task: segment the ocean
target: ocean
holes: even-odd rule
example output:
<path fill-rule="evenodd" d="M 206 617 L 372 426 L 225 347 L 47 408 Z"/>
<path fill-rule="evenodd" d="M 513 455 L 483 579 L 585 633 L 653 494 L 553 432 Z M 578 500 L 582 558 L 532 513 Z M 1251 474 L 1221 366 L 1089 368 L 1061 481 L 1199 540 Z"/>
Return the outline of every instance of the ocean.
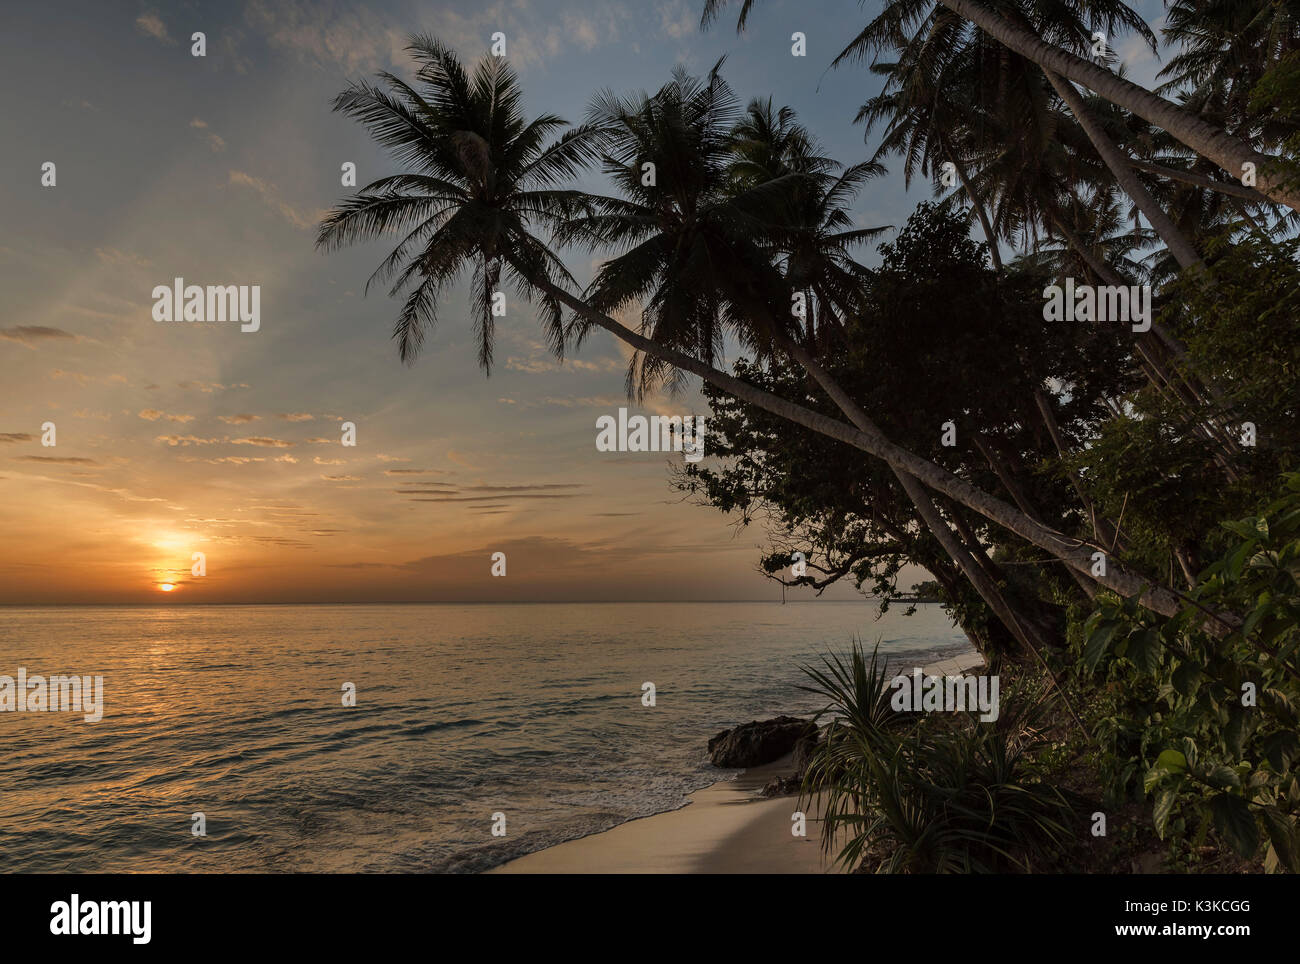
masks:
<path fill-rule="evenodd" d="M 88 723 L 80 713 L 0 712 L 0 857 L 7 872 L 476 872 L 544 847 L 685 804 L 688 793 L 731 775 L 708 764 L 705 741 L 735 723 L 820 709 L 800 669 L 828 651 L 845 652 L 855 635 L 905 669 L 971 649 L 937 605 L 922 605 L 908 618 L 899 607 L 877 621 L 872 602 L 608 603 L 485 605 L 214 606 L 0 609 L 0 674 L 104 676 L 103 719 Z M 642 685 L 654 683 L 656 706 L 643 706 Z M 505 836 L 491 834 L 497 813 L 505 815 Z M 347 683 L 355 685 L 355 707 L 343 706 Z M 195 836 L 196 814 L 201 814 L 207 835 Z"/>

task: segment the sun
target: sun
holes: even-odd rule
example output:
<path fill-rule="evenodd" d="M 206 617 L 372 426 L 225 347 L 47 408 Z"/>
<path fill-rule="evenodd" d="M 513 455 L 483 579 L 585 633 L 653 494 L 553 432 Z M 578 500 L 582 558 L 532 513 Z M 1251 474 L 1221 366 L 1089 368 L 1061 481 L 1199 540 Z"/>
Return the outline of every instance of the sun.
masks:
<path fill-rule="evenodd" d="M 175 588 L 174 584 L 168 583 L 163 583 L 159 585 L 159 589 L 164 592 L 172 592 Z"/>

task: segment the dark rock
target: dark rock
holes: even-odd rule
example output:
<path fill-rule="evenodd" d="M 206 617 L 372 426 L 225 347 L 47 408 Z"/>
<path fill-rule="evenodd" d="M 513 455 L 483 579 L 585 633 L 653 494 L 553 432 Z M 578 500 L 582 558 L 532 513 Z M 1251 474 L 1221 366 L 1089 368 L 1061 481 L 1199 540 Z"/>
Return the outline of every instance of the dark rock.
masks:
<path fill-rule="evenodd" d="M 759 792 L 762 797 L 773 797 L 797 794 L 801 788 L 801 778 L 797 776 L 783 778 L 774 776 Z"/>
<path fill-rule="evenodd" d="M 771 762 L 793 751 L 800 740 L 811 739 L 815 741 L 818 731 L 816 726 L 809 721 L 787 716 L 781 716 L 770 720 L 745 724 L 723 731 L 708 741 L 708 749 L 713 765 L 725 768 L 747 768 Z"/>
<path fill-rule="evenodd" d="M 805 773 L 815 750 L 824 738 L 828 728 L 822 728 L 798 738 L 793 750 L 793 764 L 796 776 L 801 779 Z"/>

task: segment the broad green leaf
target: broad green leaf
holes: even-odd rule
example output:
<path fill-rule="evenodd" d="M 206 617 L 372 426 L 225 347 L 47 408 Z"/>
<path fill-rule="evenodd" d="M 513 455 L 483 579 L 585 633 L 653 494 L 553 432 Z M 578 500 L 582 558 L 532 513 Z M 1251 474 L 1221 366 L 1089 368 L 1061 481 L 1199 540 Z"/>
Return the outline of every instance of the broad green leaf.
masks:
<path fill-rule="evenodd" d="M 1300 872 L 1300 845 L 1294 820 L 1272 807 L 1266 807 L 1260 813 L 1275 856 L 1281 867 L 1293 873 Z"/>
<path fill-rule="evenodd" d="M 1153 821 L 1158 837 L 1163 839 L 1167 826 L 1177 795 L 1176 789 L 1166 788 L 1156 795 L 1153 808 Z"/>
<path fill-rule="evenodd" d="M 1109 621 L 1098 626 L 1088 637 L 1084 652 L 1084 662 L 1086 669 L 1090 672 L 1094 671 L 1121 624 L 1114 621 Z"/>
<path fill-rule="evenodd" d="M 1192 697 L 1196 690 L 1199 679 L 1202 674 L 1199 666 L 1191 661 L 1182 661 L 1172 675 L 1171 682 L 1174 689 L 1181 695 L 1188 698 Z"/>
<path fill-rule="evenodd" d="M 1213 768 L 1206 778 L 1208 783 L 1218 789 L 1238 788 L 1242 785 L 1238 771 L 1224 765 L 1220 765 Z"/>
<path fill-rule="evenodd" d="M 1154 768 L 1171 773 L 1185 773 L 1188 767 L 1187 758 L 1181 751 L 1171 748 L 1161 752 L 1156 761 Z"/>
<path fill-rule="evenodd" d="M 1259 846 L 1259 829 L 1245 799 L 1228 793 L 1222 793 L 1212 798 L 1211 805 L 1216 832 L 1243 858 L 1253 858 Z"/>

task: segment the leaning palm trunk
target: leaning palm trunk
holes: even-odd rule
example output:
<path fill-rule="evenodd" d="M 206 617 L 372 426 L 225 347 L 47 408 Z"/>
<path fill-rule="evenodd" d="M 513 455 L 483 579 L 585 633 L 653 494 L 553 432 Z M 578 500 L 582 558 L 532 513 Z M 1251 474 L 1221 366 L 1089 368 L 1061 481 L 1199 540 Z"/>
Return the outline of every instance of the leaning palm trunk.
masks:
<path fill-rule="evenodd" d="M 1070 110 L 1098 153 L 1111 171 L 1121 189 L 1131 198 L 1169 249 L 1182 269 L 1201 266 L 1201 258 L 1191 243 L 1172 221 L 1139 180 L 1128 159 L 1105 134 L 1087 110 L 1082 97 L 1070 82 L 1063 79 L 1051 70 L 1044 68 L 1046 77 Z"/>
<path fill-rule="evenodd" d="M 1256 169 L 1257 190 L 1275 202 L 1300 211 L 1300 189 L 1282 168 L 1277 158 L 1257 152 L 1247 143 L 1227 133 L 1177 105 L 1091 62 L 1045 42 L 1029 29 L 1011 22 L 975 0 L 939 0 L 942 4 L 976 25 L 994 39 L 1044 68 L 1083 85 L 1102 97 L 1157 126 L 1197 153 L 1214 162 L 1233 178 L 1241 178 L 1249 163 Z"/>
<path fill-rule="evenodd" d="M 1047 643 L 1033 628 L 1028 628 L 1019 620 L 992 576 L 981 563 L 988 561 L 975 558 L 975 549 L 969 549 L 954 534 L 927 491 L 914 476 L 896 468 L 893 472 L 926 526 L 985 602 L 1024 649 L 1041 660 L 1040 652 Z M 796 343 L 782 339 L 782 346 L 800 366 L 820 384 L 843 414 L 859 429 L 881 435 L 879 428 L 807 351 Z"/>
<path fill-rule="evenodd" d="M 895 467 L 894 474 L 911 500 L 927 526 L 984 600 L 1021 645 L 1040 663 L 1048 678 L 1057 689 L 1071 715 L 1085 737 L 1090 737 L 1087 730 L 1042 654 L 1045 642 L 1034 628 L 1028 627 L 1020 620 L 991 575 L 981 563 L 988 564 L 987 558 L 976 559 L 974 553 L 956 538 L 926 490 L 914 475 Z M 789 343 L 787 349 L 801 366 L 821 385 L 837 406 L 859 429 L 880 434 L 877 426 L 820 364 L 797 344 Z"/>
<path fill-rule="evenodd" d="M 986 566 L 987 559 L 976 559 L 975 549 L 969 549 L 954 534 L 923 486 L 910 474 L 894 468 L 895 475 L 928 528 L 985 602 L 1026 650 L 1036 655 L 1046 642 L 1026 629 L 1016 617 Z M 808 352 L 796 343 L 782 339 L 782 347 L 820 385 L 843 414 L 860 430 L 882 435 L 878 426 Z"/>
<path fill-rule="evenodd" d="M 965 169 L 958 159 L 956 152 L 950 150 L 949 155 L 962 185 L 968 196 L 988 242 L 991 260 L 996 272 L 1001 274 L 1003 270 L 1003 265 L 998 247 L 998 240 L 989 220 L 986 210 L 981 200 L 967 176 Z"/>
<path fill-rule="evenodd" d="M 1238 448 L 1223 425 L 1213 419 L 1200 420 L 1195 417 L 1196 410 L 1205 406 L 1206 402 L 1201 392 L 1184 371 L 1185 347 L 1158 322 L 1153 320 L 1151 334 L 1159 338 L 1148 343 L 1142 337 L 1135 342 L 1135 348 L 1142 363 L 1142 367 L 1153 387 L 1172 402 L 1184 408 L 1198 435 L 1207 440 L 1213 448 L 1213 458 L 1230 481 L 1236 482 L 1240 477 L 1230 461 Z M 1123 287 L 1128 283 L 1108 264 L 1094 253 L 1061 216 L 1051 213 L 1051 222 L 1072 249 L 1082 257 L 1092 271 L 1107 285 Z M 1161 357 L 1161 345 L 1172 355 L 1173 373 Z M 1213 398 L 1221 400 L 1221 396 L 1212 385 L 1206 385 Z"/>
<path fill-rule="evenodd" d="M 1108 541 L 1113 548 L 1122 545 L 1120 527 L 1103 516 L 1097 516 L 1095 504 L 1076 470 L 1068 466 L 1070 451 L 1046 395 L 1041 386 L 1034 389 L 1035 402 L 1050 438 L 1066 471 L 1067 476 L 1093 524 L 1094 535 L 1099 541 Z M 1095 595 L 1095 590 L 1088 595 Z"/>
<path fill-rule="evenodd" d="M 1068 536 L 1027 517 L 1018 510 L 938 466 L 898 446 L 878 432 L 864 431 L 765 391 L 675 349 L 658 344 L 594 308 L 541 275 L 533 280 L 536 287 L 567 307 L 584 320 L 606 330 L 631 346 L 697 376 L 744 402 L 880 458 L 893 468 L 913 476 L 919 481 L 1030 542 L 1082 573 L 1092 573 L 1094 551 L 1105 549 Z M 1180 595 L 1115 560 L 1108 560 L 1103 574 L 1096 577 L 1099 583 L 1124 596 L 1137 598 L 1141 606 L 1170 617 L 1180 610 Z M 1221 627 L 1230 628 L 1239 622 L 1235 617 L 1210 615 Z"/>
<path fill-rule="evenodd" d="M 1121 189 L 1131 198 L 1163 241 L 1182 269 L 1200 269 L 1204 263 L 1190 241 L 1177 227 L 1137 177 L 1128 157 L 1109 139 L 1087 110 L 1084 101 L 1073 85 L 1045 67 L 1044 72 L 1052 86 L 1067 105 L 1097 151 L 1111 171 Z M 1204 428 L 1209 437 L 1231 457 L 1237 450 L 1235 442 L 1222 425 L 1211 419 Z M 1231 464 L 1220 460 L 1221 466 L 1231 481 L 1238 481 L 1238 476 Z M 1222 403 L 1222 397 L 1213 384 L 1206 381 L 1205 386 L 1216 402 Z M 1196 397 L 1200 395 L 1189 382 L 1188 387 Z M 1176 352 L 1176 362 L 1182 362 L 1181 352 Z"/>
<path fill-rule="evenodd" d="M 1220 181 L 1191 172 L 1169 167 L 1135 158 L 1130 158 L 1128 162 L 1133 168 L 1146 171 L 1163 177 L 1259 204 L 1270 204 L 1270 199 L 1250 188 L 1245 187 L 1235 182 Z"/>

